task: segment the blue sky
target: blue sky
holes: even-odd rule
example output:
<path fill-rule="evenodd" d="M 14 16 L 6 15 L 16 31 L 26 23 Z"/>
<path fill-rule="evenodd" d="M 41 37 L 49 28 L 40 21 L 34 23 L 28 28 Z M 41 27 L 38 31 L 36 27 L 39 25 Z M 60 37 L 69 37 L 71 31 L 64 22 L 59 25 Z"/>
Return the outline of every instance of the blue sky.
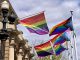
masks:
<path fill-rule="evenodd" d="M 80 39 L 80 33 L 79 35 L 80 31 L 80 0 L 17 0 L 13 1 L 15 0 L 10 0 L 11 3 L 15 11 L 19 18 L 23 18 L 23 17 L 31 15 L 37 13 L 35 12 L 45 11 L 45 15 L 46 19 L 49 29 L 51 28 L 56 24 L 70 17 L 71 16 L 70 12 L 71 10 L 74 11 L 73 14 L 73 23 L 76 34 L 77 35 L 76 39 L 77 49 L 79 53 L 80 48 L 80 44 L 79 41 L 80 43 L 79 37 Z M 23 31 L 24 35 L 24 38 L 28 39 L 30 44 L 37 44 L 41 43 L 50 39 L 48 35 L 43 35 L 41 36 L 36 34 L 32 34 L 24 27 L 20 25 L 18 25 L 18 29 Z M 80 53 L 77 54 L 80 56 Z"/>

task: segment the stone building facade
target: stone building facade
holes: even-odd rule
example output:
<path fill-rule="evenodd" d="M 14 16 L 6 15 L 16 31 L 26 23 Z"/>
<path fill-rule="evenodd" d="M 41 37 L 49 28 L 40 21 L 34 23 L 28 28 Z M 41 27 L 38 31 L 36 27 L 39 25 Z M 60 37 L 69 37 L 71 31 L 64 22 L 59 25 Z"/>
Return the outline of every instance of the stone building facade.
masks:
<path fill-rule="evenodd" d="M 7 37 L 9 38 L 4 39 L 0 39 L 0 60 L 31 60 L 31 53 L 30 52 L 31 48 L 28 44 L 28 40 L 23 38 L 23 34 L 20 30 L 19 32 L 16 27 L 17 23 L 16 22 L 18 21 L 16 20 L 14 24 L 9 24 L 8 20 L 6 26 L 8 32 L 7 32 L 9 36 Z M 1 8 L 0 10 L 0 31 L 1 31 L 1 30 L 3 26 L 2 27 L 3 23 L 2 25 L 2 19 L 3 19 L 1 15 Z M 2 0 L 0 0 L 0 4 L 1 4 Z M 1 6 L 2 5 L 0 5 L 0 6 Z M 0 32 L 0 33 L 1 33 L 1 32 Z"/>
<path fill-rule="evenodd" d="M 21 32 L 17 30 L 16 30 L 14 25 L 7 24 L 7 29 L 9 29 L 9 33 L 8 31 L 9 37 L 5 40 L 0 40 L 0 60 L 30 60 L 31 56 L 30 58 L 31 55 L 30 52 L 31 48 L 32 47 L 28 46 L 28 40 L 24 39 L 22 33 L 23 32 Z M 0 27 L 1 29 L 1 25 L 2 25 L 0 21 Z"/>

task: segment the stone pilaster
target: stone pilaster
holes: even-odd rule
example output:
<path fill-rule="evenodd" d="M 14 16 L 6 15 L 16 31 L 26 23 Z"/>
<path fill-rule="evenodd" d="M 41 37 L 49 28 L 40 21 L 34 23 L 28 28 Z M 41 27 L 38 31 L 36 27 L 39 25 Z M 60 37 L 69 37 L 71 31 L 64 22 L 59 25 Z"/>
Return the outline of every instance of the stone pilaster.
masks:
<path fill-rule="evenodd" d="M 9 60 L 14 60 L 14 40 L 11 40 L 10 46 L 9 49 Z"/>
<path fill-rule="evenodd" d="M 5 42 L 5 51 L 4 56 L 4 60 L 9 60 L 9 40 L 8 38 Z"/>
<path fill-rule="evenodd" d="M 20 48 L 17 56 L 17 60 L 22 60 L 23 58 L 23 53 L 22 48 Z"/>

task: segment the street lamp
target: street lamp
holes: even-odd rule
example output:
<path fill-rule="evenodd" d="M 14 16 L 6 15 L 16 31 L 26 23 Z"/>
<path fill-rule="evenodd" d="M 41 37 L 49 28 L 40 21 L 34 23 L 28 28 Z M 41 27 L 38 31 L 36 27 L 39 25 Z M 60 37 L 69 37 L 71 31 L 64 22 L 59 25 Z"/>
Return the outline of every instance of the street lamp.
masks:
<path fill-rule="evenodd" d="M 16 18 L 16 17 L 13 13 L 9 14 L 8 11 L 9 13 L 9 3 L 7 1 L 3 1 L 1 5 L 1 10 L 3 19 L 2 22 L 3 26 L 1 30 L 0 31 L 0 40 L 6 40 L 9 35 L 6 27 L 6 24 L 9 20 L 9 23 L 12 23 L 10 24 L 14 23 L 14 22 Z"/>
<path fill-rule="evenodd" d="M 2 40 L 3 39 L 7 39 L 8 35 L 6 32 L 7 32 L 6 26 L 8 13 L 9 9 L 9 3 L 7 1 L 3 1 L 5 2 L 2 2 L 1 6 L 1 10 L 3 18 L 3 22 L 2 20 L 3 26 L 0 32 L 0 39 Z"/>
<path fill-rule="evenodd" d="M 2 31 L 5 32 L 6 31 L 6 27 L 7 19 L 9 8 L 9 3 L 7 1 L 3 1 L 5 2 L 2 2 L 1 6 L 2 16 L 3 14 L 3 19 L 2 24 L 3 22 L 3 27 Z"/>

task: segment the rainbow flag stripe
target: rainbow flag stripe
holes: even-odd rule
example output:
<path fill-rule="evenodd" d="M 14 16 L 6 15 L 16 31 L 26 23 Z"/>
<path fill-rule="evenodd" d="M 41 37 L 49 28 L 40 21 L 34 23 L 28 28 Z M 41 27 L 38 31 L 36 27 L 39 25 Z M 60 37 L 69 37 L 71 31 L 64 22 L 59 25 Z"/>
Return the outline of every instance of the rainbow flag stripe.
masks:
<path fill-rule="evenodd" d="M 64 47 L 60 45 L 56 45 L 55 47 L 54 45 L 54 48 L 56 55 L 60 55 L 60 53 L 61 53 L 65 50 L 67 49 L 65 48 Z"/>
<path fill-rule="evenodd" d="M 38 57 L 42 57 L 50 55 L 54 55 L 53 54 L 43 50 L 42 50 L 38 52 L 37 51 Z"/>
<path fill-rule="evenodd" d="M 31 33 L 35 33 L 41 35 L 48 34 L 49 30 L 45 19 L 44 12 L 42 12 L 34 16 L 20 20 L 19 21 L 23 26 L 27 27 L 27 28 Z"/>
<path fill-rule="evenodd" d="M 72 30 L 71 31 L 75 30 L 73 28 L 72 21 L 72 17 L 71 17 L 66 20 L 60 23 L 55 26 L 50 30 L 50 35 L 49 33 L 50 36 L 56 34 L 62 33 L 68 29 Z"/>
<path fill-rule="evenodd" d="M 39 57 L 42 57 L 54 54 L 53 50 L 51 46 L 50 41 L 47 42 L 34 47 Z"/>

